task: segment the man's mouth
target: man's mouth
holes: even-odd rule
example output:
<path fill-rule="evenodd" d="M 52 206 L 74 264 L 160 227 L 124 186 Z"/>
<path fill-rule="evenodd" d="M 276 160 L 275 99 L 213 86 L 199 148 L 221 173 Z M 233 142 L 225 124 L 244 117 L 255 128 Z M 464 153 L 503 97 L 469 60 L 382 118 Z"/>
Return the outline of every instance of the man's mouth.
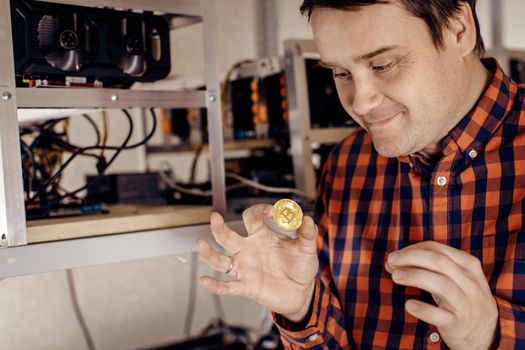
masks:
<path fill-rule="evenodd" d="M 376 127 L 383 126 L 387 124 L 391 121 L 398 117 L 401 113 L 402 112 L 398 112 L 386 118 L 380 119 L 379 120 L 367 121 L 368 125 L 372 127 Z"/>

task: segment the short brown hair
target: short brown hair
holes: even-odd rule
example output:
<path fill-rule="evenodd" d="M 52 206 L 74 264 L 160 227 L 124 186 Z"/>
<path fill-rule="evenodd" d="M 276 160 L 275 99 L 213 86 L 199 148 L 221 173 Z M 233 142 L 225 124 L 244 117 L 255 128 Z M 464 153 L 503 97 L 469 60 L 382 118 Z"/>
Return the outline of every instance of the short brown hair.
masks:
<path fill-rule="evenodd" d="M 407 10 L 415 16 L 424 20 L 428 27 L 435 46 L 439 49 L 443 44 L 443 29 L 449 25 L 449 18 L 457 12 L 462 2 L 467 2 L 471 7 L 476 27 L 477 40 L 475 50 L 479 57 L 483 57 L 485 50 L 483 40 L 481 36 L 479 22 L 475 10 L 476 4 L 476 0 L 398 0 L 404 5 Z M 362 7 L 377 4 L 385 4 L 393 2 L 390 0 L 305 0 L 300 8 L 301 14 L 307 15 L 309 20 L 315 8 L 328 8 L 340 10 L 358 10 Z"/>

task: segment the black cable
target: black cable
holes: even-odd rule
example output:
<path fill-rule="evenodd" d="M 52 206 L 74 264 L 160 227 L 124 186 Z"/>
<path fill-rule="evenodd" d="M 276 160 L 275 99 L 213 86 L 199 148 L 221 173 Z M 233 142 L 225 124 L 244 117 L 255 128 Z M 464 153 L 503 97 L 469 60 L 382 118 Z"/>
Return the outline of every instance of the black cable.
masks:
<path fill-rule="evenodd" d="M 28 196 L 31 194 L 32 190 L 33 180 L 34 182 L 36 172 L 36 168 L 35 164 L 36 164 L 33 152 L 31 150 L 27 144 L 27 143 L 20 139 L 21 148 L 22 148 L 29 157 L 31 164 L 31 175 L 30 177 L 28 173 L 28 187 L 27 192 Z"/>
<path fill-rule="evenodd" d="M 133 131 L 133 123 L 130 115 L 126 110 L 122 110 L 126 115 L 131 122 L 130 127 L 130 132 L 128 136 L 122 146 L 118 147 L 111 147 L 109 149 L 115 148 L 116 151 L 112 158 L 107 162 L 102 170 L 99 169 L 98 175 L 85 185 L 78 189 L 67 193 L 60 197 L 61 199 L 73 196 L 78 193 L 88 188 L 98 181 L 103 177 L 105 172 L 123 150 L 127 150 L 141 146 L 147 143 L 153 136 L 156 130 L 157 126 L 157 121 L 156 115 L 153 108 L 151 108 L 150 112 L 152 116 L 152 129 L 145 138 L 141 141 L 137 143 L 131 145 L 127 145 Z M 105 150 L 109 147 L 103 147 Z"/>
<path fill-rule="evenodd" d="M 101 145 L 77 148 L 67 160 L 61 166 L 56 172 L 41 188 L 44 192 L 58 178 L 68 165 L 79 155 L 81 155 L 87 151 L 92 150 L 115 150 L 116 152 L 111 159 L 100 168 L 98 176 L 81 188 L 71 192 L 69 192 L 59 198 L 64 198 L 73 196 L 77 193 L 87 188 L 100 179 L 105 171 L 113 162 L 121 151 L 135 148 L 146 144 L 153 136 L 157 127 L 157 119 L 156 114 L 153 108 L 150 108 L 150 112 L 152 117 L 152 129 L 144 139 L 137 143 L 129 145 L 127 143 L 131 137 L 134 130 L 133 121 L 128 111 L 123 109 L 122 111 L 129 121 L 130 129 L 125 141 L 121 146 L 99 146 Z M 30 202 L 35 201 L 36 195 L 29 200 Z"/>
<path fill-rule="evenodd" d="M 86 147 L 75 146 L 77 145 L 72 144 L 69 142 L 58 137 L 55 137 L 59 135 L 52 135 L 52 134 L 48 136 L 52 140 L 52 145 L 60 147 L 57 151 L 74 153 L 77 150 L 85 148 Z M 102 158 L 98 155 L 84 152 L 82 152 L 78 155 L 82 156 L 86 156 L 93 157 L 97 159 L 98 159 Z"/>
<path fill-rule="evenodd" d="M 204 143 L 201 143 L 197 148 L 192 161 L 190 176 L 189 181 L 190 184 L 195 184 L 196 170 L 198 162 L 198 161 L 202 152 L 204 148 Z"/>
<path fill-rule="evenodd" d="M 60 118 L 49 121 L 47 121 L 37 126 L 38 128 L 43 129 L 51 130 L 52 129 L 59 123 L 61 122 L 69 119 L 69 117 L 62 117 L 64 118 Z"/>
<path fill-rule="evenodd" d="M 68 192 L 58 198 L 61 199 L 74 196 L 78 193 L 86 189 L 91 186 L 98 181 L 104 176 L 105 172 L 118 156 L 126 147 L 132 135 L 134 127 L 132 118 L 128 111 L 122 109 L 122 111 L 126 116 L 129 122 L 129 129 L 128 134 L 121 147 L 117 148 L 110 160 L 106 162 L 104 157 L 100 159 L 102 163 L 98 163 L 97 166 L 98 174 L 85 185 L 71 192 Z"/>
<path fill-rule="evenodd" d="M 78 147 L 82 152 L 88 150 L 127 150 L 131 149 L 136 148 L 145 144 L 153 137 L 155 132 L 157 128 L 157 118 L 153 108 L 151 108 L 150 111 L 152 118 L 152 128 L 142 141 L 134 144 L 124 146 L 103 146 L 99 145 L 86 147 L 80 147 L 70 144 L 72 146 L 76 148 Z M 125 113 L 129 113 L 125 110 L 121 110 Z"/>
<path fill-rule="evenodd" d="M 27 135 L 29 135 L 37 131 L 39 131 L 42 129 L 37 128 L 33 126 L 34 127 L 28 127 L 20 128 L 20 137 Z"/>
<path fill-rule="evenodd" d="M 152 117 L 152 128 L 150 131 L 143 140 L 137 143 L 130 145 L 128 145 L 124 148 L 122 149 L 126 150 L 138 147 L 144 145 L 153 137 L 157 127 L 157 117 L 153 107 L 149 109 L 150 113 Z M 111 150 L 113 148 L 109 146 L 104 146 L 106 147 L 100 147 L 102 148 Z"/>
<path fill-rule="evenodd" d="M 73 274 L 71 269 L 66 270 L 67 276 L 67 280 L 69 288 L 70 295 L 74 311 L 80 327 L 86 341 L 87 345 L 90 350 L 95 350 L 95 348 L 93 340 L 82 314 L 78 301 L 76 289 L 73 277 Z"/>
<path fill-rule="evenodd" d="M 46 133 L 46 136 L 51 138 L 54 144 L 60 147 L 69 152 L 74 152 L 75 150 L 83 148 L 83 147 L 75 145 L 71 143 L 67 140 L 60 138 L 61 134 L 57 134 L 54 129 L 52 133 Z M 94 130 L 96 135 L 96 141 L 95 145 L 99 146 L 101 142 L 101 135 L 100 130 L 95 121 L 87 114 L 85 113 L 81 115 L 90 123 Z M 49 126 L 46 126 L 44 130 L 48 131 L 52 130 L 56 124 L 60 121 L 66 120 L 70 118 L 64 118 L 57 120 Z M 99 158 L 99 156 L 92 154 L 80 154 L 83 155 L 89 156 Z"/>
<path fill-rule="evenodd" d="M 45 192 L 49 186 L 53 184 L 58 178 L 69 164 L 79 155 L 83 153 L 88 150 L 97 149 L 99 148 L 98 144 L 97 146 L 93 146 L 76 149 L 72 154 L 50 178 L 48 181 L 47 181 L 40 187 L 39 192 Z M 129 123 L 129 131 L 127 136 L 122 146 L 126 146 L 133 133 L 133 121 L 130 115 L 126 110 L 122 110 L 124 114 L 127 118 Z M 33 196 L 28 202 L 33 202 L 37 196 Z M 117 149 L 117 155 L 121 152 Z M 77 192 L 75 191 L 72 195 Z M 111 159 L 114 160 L 114 157 Z"/>
<path fill-rule="evenodd" d="M 190 273 L 190 284 L 189 297 L 184 326 L 184 334 L 187 338 L 191 336 L 191 329 L 194 315 L 195 311 L 196 297 L 197 292 L 196 288 L 197 284 L 197 277 L 198 273 L 197 269 L 199 257 L 197 252 L 191 252 Z"/>

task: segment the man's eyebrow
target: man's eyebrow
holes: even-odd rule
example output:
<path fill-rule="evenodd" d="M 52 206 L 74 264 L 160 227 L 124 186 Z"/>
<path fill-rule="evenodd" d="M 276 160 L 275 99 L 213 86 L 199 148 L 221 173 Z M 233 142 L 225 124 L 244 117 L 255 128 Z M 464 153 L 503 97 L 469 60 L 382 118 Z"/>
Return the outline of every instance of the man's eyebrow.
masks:
<path fill-rule="evenodd" d="M 366 54 L 359 56 L 358 57 L 354 59 L 354 61 L 359 62 L 366 61 L 371 59 L 377 56 L 397 49 L 402 48 L 402 46 L 397 45 L 393 45 L 391 46 L 385 46 Z M 338 66 L 329 62 L 326 62 L 320 59 L 317 62 L 319 65 L 325 68 L 332 68 Z"/>
<path fill-rule="evenodd" d="M 391 46 L 385 46 L 378 49 L 374 51 L 360 56 L 354 59 L 357 63 L 358 62 L 369 60 L 374 57 L 393 50 L 400 48 L 400 46 L 398 45 L 393 45 Z"/>

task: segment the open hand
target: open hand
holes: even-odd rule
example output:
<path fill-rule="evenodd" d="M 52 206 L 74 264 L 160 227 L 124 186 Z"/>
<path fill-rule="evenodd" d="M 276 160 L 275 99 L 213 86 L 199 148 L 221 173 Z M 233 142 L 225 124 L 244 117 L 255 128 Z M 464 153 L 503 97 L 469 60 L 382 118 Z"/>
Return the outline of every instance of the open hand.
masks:
<path fill-rule="evenodd" d="M 228 227 L 219 213 L 212 213 L 210 221 L 211 230 L 216 242 L 229 252 L 229 256 L 221 254 L 214 250 L 208 242 L 201 240 L 197 242 L 200 255 L 208 264 L 211 268 L 223 273 L 228 272 L 237 278 L 232 281 L 221 281 L 208 276 L 201 277 L 199 282 L 212 293 L 223 295 L 232 295 L 243 296 L 254 300 L 274 312 L 279 313 L 293 321 L 299 321 L 307 313 L 313 292 L 316 274 L 319 266 L 316 246 L 317 228 L 312 219 L 306 215 L 303 219 L 303 224 L 298 230 L 298 239 L 293 239 L 279 235 L 274 232 L 265 225 L 264 220 L 271 217 L 273 206 L 260 204 L 247 209 L 243 214 L 243 221 L 248 233 L 248 237 L 243 237 Z"/>

